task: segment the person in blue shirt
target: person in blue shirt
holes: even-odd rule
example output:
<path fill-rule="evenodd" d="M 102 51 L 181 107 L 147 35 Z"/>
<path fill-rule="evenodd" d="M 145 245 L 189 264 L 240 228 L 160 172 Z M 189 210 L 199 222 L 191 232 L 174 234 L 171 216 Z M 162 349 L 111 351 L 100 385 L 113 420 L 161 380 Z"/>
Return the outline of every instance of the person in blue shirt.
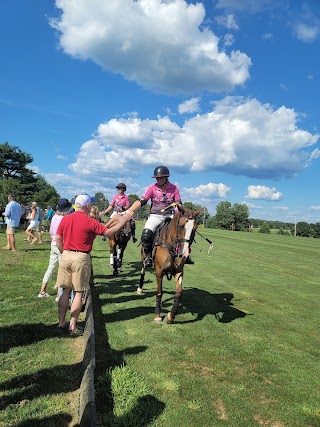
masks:
<path fill-rule="evenodd" d="M 22 215 L 22 209 L 20 204 L 16 202 L 14 194 L 9 194 L 8 199 L 8 203 L 6 206 L 4 214 L 6 221 L 7 227 L 6 231 L 7 237 L 7 245 L 2 249 L 16 251 L 15 232 L 15 228 L 19 227 L 21 215 Z"/>

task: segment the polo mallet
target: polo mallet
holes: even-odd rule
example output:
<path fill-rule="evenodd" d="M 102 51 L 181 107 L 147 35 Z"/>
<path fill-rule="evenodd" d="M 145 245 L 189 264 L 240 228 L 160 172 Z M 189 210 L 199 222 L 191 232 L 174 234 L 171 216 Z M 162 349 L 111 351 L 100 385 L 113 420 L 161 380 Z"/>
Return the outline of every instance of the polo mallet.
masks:
<path fill-rule="evenodd" d="M 204 236 L 197 230 L 196 229 L 196 233 L 201 237 L 207 241 L 209 243 L 208 254 L 209 255 L 213 248 L 213 242 Z"/>
<path fill-rule="evenodd" d="M 177 204 L 178 203 L 174 202 L 172 203 L 166 207 L 162 209 L 161 210 L 160 212 L 162 213 L 171 208 L 177 205 Z"/>

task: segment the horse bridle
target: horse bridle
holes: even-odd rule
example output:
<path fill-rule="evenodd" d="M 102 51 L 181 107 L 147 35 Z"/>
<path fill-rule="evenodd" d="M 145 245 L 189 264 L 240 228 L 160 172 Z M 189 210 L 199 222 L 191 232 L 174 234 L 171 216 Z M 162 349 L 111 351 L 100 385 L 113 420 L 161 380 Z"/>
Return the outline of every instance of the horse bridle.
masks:
<path fill-rule="evenodd" d="M 181 257 L 183 256 L 178 254 L 179 250 L 179 245 L 182 243 L 190 243 L 191 240 L 194 240 L 192 239 L 181 239 L 175 238 L 172 234 L 172 232 L 170 232 L 170 236 L 171 242 L 172 242 L 176 245 L 175 246 L 167 244 L 165 244 L 165 242 L 161 244 L 156 242 L 155 246 L 160 246 L 167 249 L 172 257 L 175 258 L 183 258 Z M 192 219 L 195 220 L 195 218 L 191 215 L 192 216 L 189 215 L 181 214 L 181 216 L 177 222 L 176 227 L 176 234 L 178 237 L 178 232 L 179 222 L 181 218 L 187 218 L 188 220 Z"/>

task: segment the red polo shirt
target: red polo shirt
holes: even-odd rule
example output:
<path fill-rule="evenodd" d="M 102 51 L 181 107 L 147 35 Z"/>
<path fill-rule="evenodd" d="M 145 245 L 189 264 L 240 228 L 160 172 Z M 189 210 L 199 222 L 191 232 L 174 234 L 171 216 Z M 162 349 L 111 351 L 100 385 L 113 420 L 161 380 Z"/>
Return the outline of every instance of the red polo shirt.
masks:
<path fill-rule="evenodd" d="M 96 235 L 102 235 L 107 228 L 95 219 L 87 216 L 84 212 L 77 211 L 73 213 L 63 217 L 55 234 L 62 236 L 63 242 L 63 250 L 72 250 L 77 251 L 90 252 Z"/>

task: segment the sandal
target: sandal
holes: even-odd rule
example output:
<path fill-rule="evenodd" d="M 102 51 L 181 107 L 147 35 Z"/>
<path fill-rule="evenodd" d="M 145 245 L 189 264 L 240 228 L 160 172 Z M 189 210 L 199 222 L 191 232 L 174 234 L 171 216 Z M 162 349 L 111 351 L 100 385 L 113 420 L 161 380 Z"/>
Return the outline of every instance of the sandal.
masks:
<path fill-rule="evenodd" d="M 61 331 L 65 331 L 68 332 L 69 328 L 69 323 L 66 322 L 64 326 L 59 326 L 58 324 L 57 329 Z"/>
<path fill-rule="evenodd" d="M 68 334 L 72 336 L 83 336 L 84 332 L 84 330 L 77 327 L 73 330 L 68 330 Z"/>

